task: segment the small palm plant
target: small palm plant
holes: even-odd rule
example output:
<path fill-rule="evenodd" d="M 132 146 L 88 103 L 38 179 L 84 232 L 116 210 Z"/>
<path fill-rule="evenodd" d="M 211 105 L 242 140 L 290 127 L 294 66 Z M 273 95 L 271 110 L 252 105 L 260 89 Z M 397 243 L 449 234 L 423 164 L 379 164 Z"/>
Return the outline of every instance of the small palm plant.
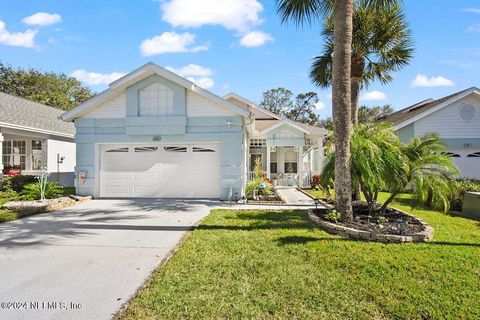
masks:
<path fill-rule="evenodd" d="M 450 200 L 454 193 L 454 177 L 458 176 L 459 171 L 452 162 L 452 159 L 443 153 L 445 149 L 438 134 L 434 133 L 427 134 L 414 138 L 407 144 L 402 146 L 401 150 L 405 160 L 404 170 L 396 184 L 394 184 L 388 189 L 392 192 L 390 197 L 386 200 L 381 209 L 384 210 L 399 193 L 408 191 L 412 193 L 418 201 L 433 205 L 444 210 L 445 213 L 449 210 Z"/>
<path fill-rule="evenodd" d="M 42 200 L 56 198 L 63 194 L 63 188 L 56 183 L 47 181 L 49 174 L 44 167 L 40 176 L 36 177 L 37 182 L 28 184 L 23 187 L 22 196 L 27 199 L 36 200 Z"/>

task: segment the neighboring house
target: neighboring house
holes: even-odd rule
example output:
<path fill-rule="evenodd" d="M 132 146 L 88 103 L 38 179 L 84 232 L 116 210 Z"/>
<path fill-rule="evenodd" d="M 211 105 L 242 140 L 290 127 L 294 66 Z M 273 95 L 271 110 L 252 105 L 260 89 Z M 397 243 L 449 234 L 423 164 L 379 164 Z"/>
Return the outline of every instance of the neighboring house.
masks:
<path fill-rule="evenodd" d="M 71 124 L 63 121 L 59 118 L 64 111 L 58 109 L 0 92 L 0 152 L 2 157 L 1 169 L 4 174 L 18 173 L 26 175 L 38 175 L 45 167 L 50 174 L 50 181 L 57 181 L 64 186 L 73 186 L 76 151 L 74 140 L 75 127 Z"/>
<path fill-rule="evenodd" d="M 222 98 L 153 63 L 148 63 L 110 84 L 108 89 L 76 108 L 65 113 L 61 118 L 75 123 L 77 148 L 76 185 L 78 194 L 100 197 L 162 197 L 238 199 L 244 196 L 245 185 L 252 173 L 256 159 L 260 159 L 267 175 L 281 184 L 308 184 L 310 174 L 319 170 L 324 152 L 319 152 L 326 130 L 297 123 L 278 117 L 234 93 Z"/>
<path fill-rule="evenodd" d="M 439 134 L 447 148 L 446 154 L 452 157 L 453 161 L 460 170 L 463 177 L 480 179 L 480 89 L 473 87 L 437 100 L 428 99 L 384 117 L 382 120 L 392 122 L 397 130 L 400 140 L 405 143 L 409 141 L 412 137 L 431 132 L 435 132 Z"/>

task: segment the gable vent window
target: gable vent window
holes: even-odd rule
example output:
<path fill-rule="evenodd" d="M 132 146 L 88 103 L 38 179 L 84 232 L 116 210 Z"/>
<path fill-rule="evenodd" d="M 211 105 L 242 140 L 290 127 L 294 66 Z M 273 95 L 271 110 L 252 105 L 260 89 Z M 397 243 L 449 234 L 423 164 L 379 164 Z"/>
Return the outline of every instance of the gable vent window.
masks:
<path fill-rule="evenodd" d="M 140 153 L 154 152 L 158 151 L 158 147 L 151 147 L 147 146 L 149 147 L 135 147 L 134 152 L 142 152 Z"/>
<path fill-rule="evenodd" d="M 154 83 L 139 91 L 139 116 L 165 116 L 173 113 L 173 93 L 171 89 L 159 83 Z"/>
<path fill-rule="evenodd" d="M 474 152 L 476 153 L 472 153 L 467 156 L 467 157 L 472 158 L 478 158 L 476 157 L 480 158 L 480 152 Z"/>
<path fill-rule="evenodd" d="M 128 147 L 121 147 L 123 148 L 118 148 L 106 150 L 106 152 L 111 153 L 121 153 L 128 152 Z"/>
<path fill-rule="evenodd" d="M 471 104 L 464 104 L 459 107 L 458 112 L 460 118 L 465 121 L 471 121 L 475 119 L 476 115 L 476 107 Z"/>
<path fill-rule="evenodd" d="M 163 149 L 167 152 L 175 152 L 182 153 L 187 152 L 187 147 L 173 146 L 168 146 Z"/>
<path fill-rule="evenodd" d="M 250 139 L 250 148 L 263 148 L 261 147 L 266 146 L 266 139 Z"/>
<path fill-rule="evenodd" d="M 450 152 L 442 152 L 441 154 L 448 157 L 456 158 L 460 158 L 460 155 L 456 153 Z"/>
<path fill-rule="evenodd" d="M 207 148 L 195 147 L 193 147 L 193 152 L 215 152 L 215 150 Z"/>

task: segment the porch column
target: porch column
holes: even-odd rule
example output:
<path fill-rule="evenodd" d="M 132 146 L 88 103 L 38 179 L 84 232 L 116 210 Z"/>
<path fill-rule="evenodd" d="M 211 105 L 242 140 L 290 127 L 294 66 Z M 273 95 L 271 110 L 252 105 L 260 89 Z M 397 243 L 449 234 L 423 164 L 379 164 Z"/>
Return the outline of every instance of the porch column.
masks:
<path fill-rule="evenodd" d="M 0 177 L 2 176 L 2 172 L 4 168 L 3 163 L 3 145 L 4 137 L 2 133 L 0 133 Z"/>
<path fill-rule="evenodd" d="M 303 186 L 303 146 L 298 146 L 298 152 L 297 169 L 297 173 L 299 177 L 299 187 L 302 188 Z"/>
<path fill-rule="evenodd" d="M 266 170 L 267 178 L 269 179 L 271 178 L 270 165 L 271 153 L 270 146 L 267 145 L 266 148 Z"/>
<path fill-rule="evenodd" d="M 318 171 L 321 172 L 323 171 L 324 154 L 323 139 L 325 138 L 321 137 L 317 139 L 318 153 Z"/>

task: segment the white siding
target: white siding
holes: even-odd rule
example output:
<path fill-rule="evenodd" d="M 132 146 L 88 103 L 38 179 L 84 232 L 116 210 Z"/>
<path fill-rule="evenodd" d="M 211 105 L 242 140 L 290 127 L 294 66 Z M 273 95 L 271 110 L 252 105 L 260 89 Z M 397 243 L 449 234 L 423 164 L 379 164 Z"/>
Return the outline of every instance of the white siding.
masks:
<path fill-rule="evenodd" d="M 165 115 L 172 114 L 173 106 L 173 93 L 171 89 L 159 83 L 154 83 L 139 91 L 139 110 L 140 116 L 159 115 Z"/>
<path fill-rule="evenodd" d="M 188 90 L 186 99 L 187 109 L 187 117 L 210 117 L 231 116 L 235 116 L 235 113 L 218 104 Z"/>
<path fill-rule="evenodd" d="M 414 125 L 415 135 L 419 135 L 428 132 L 436 132 L 440 134 L 442 138 L 480 138 L 480 99 L 477 95 L 473 94 L 470 96 L 460 100 L 451 105 L 431 114 L 426 117 L 416 121 Z M 465 121 L 460 118 L 458 111 L 458 107 L 464 103 L 468 103 L 474 105 L 476 110 L 476 117 L 470 121 Z"/>
<path fill-rule="evenodd" d="M 56 140 L 49 139 L 47 142 L 47 166 L 48 172 L 56 173 L 58 168 L 60 172 L 74 172 L 75 165 L 76 161 L 76 148 L 75 143 Z M 63 164 L 62 162 L 57 169 L 57 154 L 64 157 Z"/>
<path fill-rule="evenodd" d="M 125 93 L 122 93 L 94 109 L 81 117 L 85 118 L 124 118 L 126 114 L 126 98 Z"/>

